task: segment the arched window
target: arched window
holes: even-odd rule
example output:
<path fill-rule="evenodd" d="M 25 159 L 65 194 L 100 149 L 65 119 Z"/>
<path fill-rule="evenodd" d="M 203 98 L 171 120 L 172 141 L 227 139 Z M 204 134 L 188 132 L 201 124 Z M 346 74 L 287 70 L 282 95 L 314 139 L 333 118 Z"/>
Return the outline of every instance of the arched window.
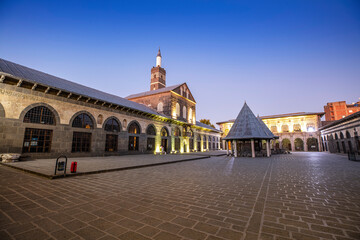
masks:
<path fill-rule="evenodd" d="M 93 122 L 89 115 L 85 113 L 81 113 L 73 120 L 72 127 L 81 128 L 83 128 L 92 129 L 94 124 L 93 123 Z"/>
<path fill-rule="evenodd" d="M 183 93 L 183 89 L 181 85 L 180 90 L 180 94 L 182 97 Z"/>
<path fill-rule="evenodd" d="M 293 126 L 294 132 L 301 132 L 301 125 L 299 124 L 294 124 Z"/>
<path fill-rule="evenodd" d="M 177 127 L 175 127 L 174 132 L 174 136 L 177 137 L 181 136 L 181 132 L 179 128 Z"/>
<path fill-rule="evenodd" d="M 153 125 L 149 125 L 147 128 L 146 133 L 148 135 L 147 138 L 147 151 L 154 151 L 155 149 L 155 142 L 156 130 L 154 126 Z"/>
<path fill-rule="evenodd" d="M 346 138 L 350 139 L 351 137 L 350 133 L 347 131 L 346 132 Z"/>
<path fill-rule="evenodd" d="M 164 126 L 161 130 L 161 137 L 168 137 L 169 133 L 168 135 L 168 131 Z"/>
<path fill-rule="evenodd" d="M 337 141 L 338 137 L 337 133 L 335 133 L 335 134 L 335 138 Z"/>
<path fill-rule="evenodd" d="M 184 105 L 183 107 L 183 118 L 186 119 L 187 115 L 187 109 Z"/>
<path fill-rule="evenodd" d="M 138 151 L 139 149 L 139 141 L 140 127 L 136 122 L 132 122 L 129 126 L 128 129 L 128 133 L 132 135 L 129 136 L 129 143 L 128 150 L 131 151 Z"/>
<path fill-rule="evenodd" d="M 309 123 L 308 125 L 307 123 L 307 131 L 310 132 L 314 132 L 315 130 L 315 125 L 313 123 Z"/>
<path fill-rule="evenodd" d="M 289 132 L 289 128 L 288 125 L 282 125 L 282 132 Z"/>
<path fill-rule="evenodd" d="M 133 122 L 133 124 L 132 122 L 128 128 L 128 133 L 133 134 L 140 134 L 140 129 L 139 125 L 135 122 Z"/>
<path fill-rule="evenodd" d="M 23 122 L 28 123 L 36 123 L 50 125 L 55 125 L 55 117 L 52 111 L 48 108 L 44 106 L 38 106 L 29 110 L 25 115 Z"/>
<path fill-rule="evenodd" d="M 344 139 L 344 136 L 342 132 L 340 132 L 340 139 Z"/>
<path fill-rule="evenodd" d="M 159 112 L 163 112 L 163 103 L 161 102 L 159 102 L 157 106 L 157 111 Z"/>
<path fill-rule="evenodd" d="M 105 131 L 114 132 L 120 132 L 120 124 L 115 118 L 111 118 L 107 120 L 105 124 Z"/>
<path fill-rule="evenodd" d="M 190 108 L 189 111 L 189 120 L 190 124 L 192 121 L 193 113 L 192 112 L 192 108 Z"/>
<path fill-rule="evenodd" d="M 179 103 L 176 103 L 176 116 L 179 117 L 180 115 L 180 107 Z"/>
<path fill-rule="evenodd" d="M 277 133 L 277 126 L 273 125 L 274 126 L 271 126 L 270 130 L 272 131 L 270 132 Z"/>
<path fill-rule="evenodd" d="M 153 125 L 149 125 L 147 128 L 146 133 L 148 135 L 156 135 L 156 131 L 154 126 Z"/>

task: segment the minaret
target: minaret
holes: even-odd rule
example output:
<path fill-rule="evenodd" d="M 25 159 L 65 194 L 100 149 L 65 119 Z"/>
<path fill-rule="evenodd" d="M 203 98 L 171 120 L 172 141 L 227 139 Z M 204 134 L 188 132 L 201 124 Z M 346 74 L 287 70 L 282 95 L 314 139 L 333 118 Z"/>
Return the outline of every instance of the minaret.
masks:
<path fill-rule="evenodd" d="M 155 90 L 166 87 L 166 73 L 165 69 L 161 67 L 161 62 L 162 58 L 160 50 L 160 47 L 156 58 L 156 66 L 151 69 L 151 78 L 150 91 Z"/>

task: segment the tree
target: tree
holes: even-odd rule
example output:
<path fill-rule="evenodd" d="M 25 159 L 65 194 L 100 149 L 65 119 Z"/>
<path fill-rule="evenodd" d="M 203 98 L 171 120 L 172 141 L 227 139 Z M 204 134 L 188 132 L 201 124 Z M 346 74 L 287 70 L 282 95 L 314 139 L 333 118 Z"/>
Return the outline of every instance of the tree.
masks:
<path fill-rule="evenodd" d="M 201 119 L 200 122 L 210 126 L 214 128 L 216 127 L 211 123 L 209 119 Z"/>

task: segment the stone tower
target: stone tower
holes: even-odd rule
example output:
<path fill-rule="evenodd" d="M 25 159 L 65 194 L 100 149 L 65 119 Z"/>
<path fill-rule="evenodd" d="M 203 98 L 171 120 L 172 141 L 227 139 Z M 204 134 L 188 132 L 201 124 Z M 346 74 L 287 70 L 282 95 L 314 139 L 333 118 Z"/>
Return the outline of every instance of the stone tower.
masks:
<path fill-rule="evenodd" d="M 162 58 L 161 56 L 160 47 L 156 58 L 156 66 L 151 69 L 151 78 L 150 91 L 155 90 L 166 87 L 166 73 L 165 69 L 161 67 L 161 62 Z"/>

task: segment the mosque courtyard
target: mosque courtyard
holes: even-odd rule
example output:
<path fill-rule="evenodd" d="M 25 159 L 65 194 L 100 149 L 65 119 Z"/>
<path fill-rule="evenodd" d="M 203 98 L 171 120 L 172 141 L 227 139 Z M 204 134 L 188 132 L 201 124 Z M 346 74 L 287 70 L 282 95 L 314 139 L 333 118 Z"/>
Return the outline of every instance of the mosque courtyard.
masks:
<path fill-rule="evenodd" d="M 292 154 L 274 155 L 269 158 L 236 158 L 225 156 L 212 156 L 208 158 L 163 165 L 51 180 L 4 166 L 0 166 L 0 239 L 167 239 L 331 239 L 360 239 L 360 163 L 347 160 L 347 156 L 317 152 L 302 152 Z"/>

